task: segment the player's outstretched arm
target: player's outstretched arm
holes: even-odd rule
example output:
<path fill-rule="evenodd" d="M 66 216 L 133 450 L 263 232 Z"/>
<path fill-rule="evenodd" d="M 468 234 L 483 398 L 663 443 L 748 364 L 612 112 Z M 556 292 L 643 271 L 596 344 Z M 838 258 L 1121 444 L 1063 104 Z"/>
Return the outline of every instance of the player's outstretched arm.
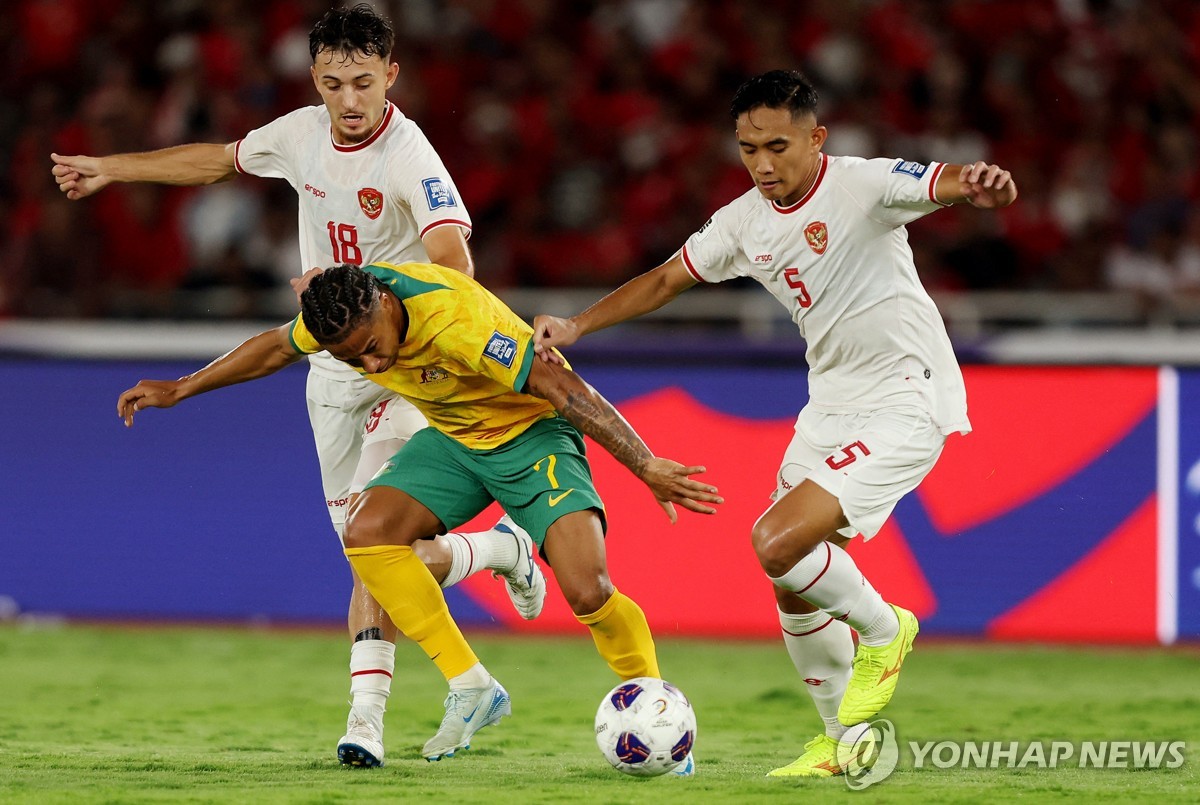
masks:
<path fill-rule="evenodd" d="M 978 161 L 968 165 L 946 165 L 938 179 L 935 189 L 936 199 L 945 204 L 950 204 L 966 202 L 981 209 L 993 209 L 1008 206 L 1017 199 L 1018 191 L 1011 174 L 997 165 Z"/>
<path fill-rule="evenodd" d="M 561 363 L 561 358 L 551 348 L 569 346 L 588 333 L 640 316 L 664 306 L 682 292 L 697 283 L 685 267 L 681 254 L 677 254 L 665 263 L 629 281 L 579 314 L 567 319 L 546 315 L 537 315 L 533 321 L 535 353 L 545 362 Z"/>
<path fill-rule="evenodd" d="M 229 179 L 236 175 L 234 144 L 203 144 L 197 143 L 172 147 L 151 152 L 120 154 L 102 157 L 50 155 L 54 163 L 52 172 L 60 190 L 71 200 L 78 200 L 94 194 L 114 182 L 142 182 L 186 186 L 207 185 Z"/>
<path fill-rule="evenodd" d="M 607 450 L 650 488 L 672 523 L 677 522 L 676 503 L 692 511 L 707 514 L 716 514 L 716 509 L 706 504 L 719 504 L 724 501 L 717 493 L 717 488 L 689 478 L 707 471 L 704 466 L 685 466 L 669 459 L 656 457 L 620 413 L 601 395 L 572 371 L 558 364 L 534 360 L 525 391 L 547 400 L 569 421 Z"/>
<path fill-rule="evenodd" d="M 136 411 L 146 408 L 169 408 L 187 398 L 215 389 L 267 376 L 297 361 L 303 356 L 292 348 L 289 336 L 290 324 L 258 334 L 196 372 L 174 381 L 143 380 L 120 395 L 116 410 L 127 426 L 131 428 Z"/>

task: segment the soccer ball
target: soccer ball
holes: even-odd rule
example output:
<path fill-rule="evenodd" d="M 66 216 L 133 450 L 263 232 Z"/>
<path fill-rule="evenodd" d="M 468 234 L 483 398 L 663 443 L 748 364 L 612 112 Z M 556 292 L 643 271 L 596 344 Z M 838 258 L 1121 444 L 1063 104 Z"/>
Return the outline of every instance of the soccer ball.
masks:
<path fill-rule="evenodd" d="M 595 734 L 600 751 L 612 766 L 625 774 L 648 777 L 666 774 L 685 760 L 692 748 L 696 734 L 696 720 L 694 710 L 684 693 L 669 683 L 657 678 L 640 677 L 623 682 L 610 691 L 601 702 L 595 720 Z"/>

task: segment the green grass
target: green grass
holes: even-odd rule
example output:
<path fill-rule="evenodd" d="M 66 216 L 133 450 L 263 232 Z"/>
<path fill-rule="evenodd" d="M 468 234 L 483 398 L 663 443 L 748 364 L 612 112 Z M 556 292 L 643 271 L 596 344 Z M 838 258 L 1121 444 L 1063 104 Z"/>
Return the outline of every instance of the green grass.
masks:
<path fill-rule="evenodd" d="M 74 626 L 42 630 L 0 626 L 0 802 L 58 803 L 211 802 L 296 802 L 597 803 L 918 802 L 1072 801 L 1149 802 L 1197 801 L 1200 786 L 1192 753 L 1200 744 L 1200 692 L 1196 687 L 1197 651 L 1083 649 L 920 643 L 906 666 L 900 690 L 884 715 L 895 722 L 902 748 L 910 741 L 1184 740 L 1187 762 L 1179 769 L 916 769 L 905 748 L 895 775 L 864 792 L 850 792 L 841 779 L 793 782 L 763 779 L 764 772 L 791 761 L 818 728 L 814 711 L 780 644 L 659 640 L 664 673 L 688 693 L 699 713 L 698 774 L 694 779 L 629 779 L 606 767 L 594 745 L 590 726 L 600 695 L 615 683 L 585 636 L 552 640 L 473 635 L 476 650 L 514 696 L 514 717 L 476 735 L 472 751 L 442 763 L 425 763 L 417 753 L 440 719 L 444 684 L 418 649 L 401 645 L 387 726 L 388 763 L 380 770 L 342 770 L 332 751 L 344 723 L 348 657 L 344 639 L 333 633 Z"/>

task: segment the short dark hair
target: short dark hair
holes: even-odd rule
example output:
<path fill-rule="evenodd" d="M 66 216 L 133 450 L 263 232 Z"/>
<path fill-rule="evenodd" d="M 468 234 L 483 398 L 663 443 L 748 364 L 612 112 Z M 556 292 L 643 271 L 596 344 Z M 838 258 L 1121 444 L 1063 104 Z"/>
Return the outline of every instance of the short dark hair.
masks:
<path fill-rule="evenodd" d="M 350 8 L 337 8 L 329 10 L 311 29 L 309 37 L 310 54 L 314 62 L 320 51 L 329 50 L 347 57 L 360 53 L 370 57 L 377 55 L 387 60 L 392 51 L 395 37 L 393 28 L 389 20 L 381 16 L 368 4 L 361 3 Z"/>
<path fill-rule="evenodd" d="M 378 291 L 386 287 L 377 278 L 355 266 L 341 265 L 326 270 L 314 276 L 300 297 L 302 319 L 305 326 L 321 345 L 338 344 L 367 319 L 378 304 Z"/>
<path fill-rule="evenodd" d="M 730 109 L 731 117 L 736 121 L 742 114 L 760 107 L 789 109 L 793 119 L 805 113 L 815 115 L 818 97 L 815 87 L 801 72 L 793 70 L 773 70 L 754 77 L 743 83 L 734 94 Z"/>

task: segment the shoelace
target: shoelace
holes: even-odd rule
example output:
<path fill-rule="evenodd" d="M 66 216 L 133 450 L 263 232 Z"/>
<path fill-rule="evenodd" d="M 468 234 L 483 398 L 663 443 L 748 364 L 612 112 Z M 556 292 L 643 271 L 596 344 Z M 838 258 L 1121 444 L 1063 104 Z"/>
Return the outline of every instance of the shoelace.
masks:
<path fill-rule="evenodd" d="M 365 733 L 371 737 L 375 737 L 376 730 L 373 724 L 368 720 L 356 715 L 352 715 L 347 727 L 347 734 Z"/>

